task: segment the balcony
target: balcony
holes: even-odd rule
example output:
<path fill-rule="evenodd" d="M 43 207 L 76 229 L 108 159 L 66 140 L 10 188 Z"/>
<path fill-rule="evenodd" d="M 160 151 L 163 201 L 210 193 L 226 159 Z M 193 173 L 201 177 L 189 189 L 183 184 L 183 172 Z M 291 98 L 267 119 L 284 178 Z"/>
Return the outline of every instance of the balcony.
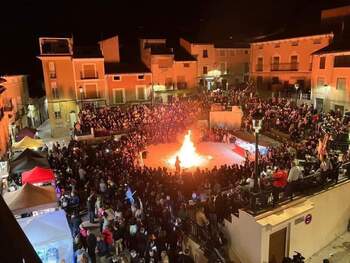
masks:
<path fill-rule="evenodd" d="M 98 72 L 82 72 L 84 71 L 80 72 L 80 79 L 83 80 L 99 79 L 99 75 Z"/>
<path fill-rule="evenodd" d="M 263 64 L 256 64 L 256 68 L 255 68 L 257 72 L 262 72 L 263 70 Z"/>
<path fill-rule="evenodd" d="M 271 71 L 298 71 L 299 63 L 272 63 L 271 66 Z"/>

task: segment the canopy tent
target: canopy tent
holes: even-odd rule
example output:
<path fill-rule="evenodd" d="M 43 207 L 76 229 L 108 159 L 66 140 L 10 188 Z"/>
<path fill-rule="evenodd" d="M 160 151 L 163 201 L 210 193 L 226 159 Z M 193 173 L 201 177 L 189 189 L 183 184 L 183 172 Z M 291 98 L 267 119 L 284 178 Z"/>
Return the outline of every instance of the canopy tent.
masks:
<path fill-rule="evenodd" d="M 36 167 L 29 171 L 26 171 L 22 173 L 22 184 L 29 183 L 41 183 L 50 182 L 56 179 L 55 178 L 53 171 L 51 169 L 47 169 L 40 167 L 36 166 Z"/>
<path fill-rule="evenodd" d="M 41 187 L 32 185 L 27 183 L 22 187 L 20 189 L 13 192 L 8 192 L 4 194 L 4 198 L 6 203 L 10 209 L 15 215 L 19 215 L 25 213 L 29 213 L 35 211 L 51 208 L 57 208 L 57 198 L 56 193 L 54 187 L 50 186 L 45 186 Z"/>
<path fill-rule="evenodd" d="M 47 159 L 47 154 L 44 152 L 35 151 L 30 149 L 25 149 L 25 150 L 14 155 L 11 160 L 13 162 L 24 158 L 27 157 L 42 158 Z"/>
<path fill-rule="evenodd" d="M 22 129 L 21 129 L 16 136 L 16 142 L 21 141 L 23 138 L 28 137 L 33 138 L 34 140 L 35 136 L 35 135 L 37 131 L 37 130 L 32 128 L 26 127 Z"/>
<path fill-rule="evenodd" d="M 18 219 L 19 224 L 28 238 L 30 242 L 41 259 L 43 263 L 54 262 L 73 262 L 73 242 L 70 229 L 67 221 L 65 212 L 61 210 L 32 217 Z"/>
<path fill-rule="evenodd" d="M 11 162 L 10 167 L 10 173 L 15 174 L 21 174 L 22 172 L 30 170 L 37 166 L 39 166 L 45 168 L 50 168 L 49 164 L 47 159 L 34 157 L 29 156 L 25 156 L 25 157 L 15 161 Z"/>
<path fill-rule="evenodd" d="M 45 145 L 43 141 L 39 139 L 34 139 L 27 136 L 25 136 L 22 140 L 18 142 L 13 144 L 13 149 L 18 150 L 23 150 L 28 148 L 31 149 L 37 149 L 44 146 Z"/>

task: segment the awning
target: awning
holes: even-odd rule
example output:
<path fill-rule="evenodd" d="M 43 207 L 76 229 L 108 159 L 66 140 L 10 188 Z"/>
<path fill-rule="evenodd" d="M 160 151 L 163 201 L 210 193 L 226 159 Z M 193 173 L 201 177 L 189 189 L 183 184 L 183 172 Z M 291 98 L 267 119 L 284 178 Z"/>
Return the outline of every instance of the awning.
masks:
<path fill-rule="evenodd" d="M 47 155 L 46 152 L 36 151 L 29 149 L 25 149 L 25 150 L 21 152 L 17 152 L 11 159 L 11 162 L 14 162 L 23 159 L 27 157 L 42 158 L 47 159 Z"/>
<path fill-rule="evenodd" d="M 22 129 L 21 129 L 16 136 L 16 142 L 20 141 L 27 136 L 28 137 L 32 138 L 33 140 L 35 137 L 35 133 L 36 135 L 37 130 L 32 128 L 26 127 Z"/>
<path fill-rule="evenodd" d="M 23 150 L 28 148 L 29 149 L 37 149 L 44 146 L 45 145 L 43 141 L 39 139 L 34 139 L 27 136 L 25 136 L 22 140 L 17 143 L 15 143 L 13 144 L 13 148 L 19 150 Z"/>
<path fill-rule="evenodd" d="M 50 182 L 55 180 L 55 177 L 53 172 L 51 169 L 47 169 L 40 167 L 36 167 L 32 169 L 33 170 L 23 172 L 22 175 L 22 184 L 29 183 L 41 183 Z"/>
<path fill-rule="evenodd" d="M 55 208 L 58 206 L 57 201 L 56 193 L 54 187 L 50 186 L 46 186 L 42 187 L 36 186 L 30 184 L 26 184 L 18 190 L 12 192 L 8 192 L 4 194 L 4 199 L 6 203 L 10 209 L 15 215 L 19 215 L 24 213 L 28 213 L 45 209 L 51 208 Z"/>

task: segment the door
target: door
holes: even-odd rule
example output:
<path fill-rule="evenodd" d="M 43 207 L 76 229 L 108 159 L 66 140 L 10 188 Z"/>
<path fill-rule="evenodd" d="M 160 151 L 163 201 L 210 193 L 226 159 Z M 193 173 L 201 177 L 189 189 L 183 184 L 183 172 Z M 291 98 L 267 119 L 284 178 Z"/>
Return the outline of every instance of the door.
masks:
<path fill-rule="evenodd" d="M 291 55 L 291 70 L 298 70 L 298 57 L 297 55 L 293 55 L 292 57 Z"/>
<path fill-rule="evenodd" d="M 322 112 L 323 110 L 323 106 L 324 100 L 320 98 L 316 98 L 316 108 L 317 112 Z"/>
<path fill-rule="evenodd" d="M 71 128 L 74 128 L 74 126 L 77 121 L 77 119 L 75 111 L 71 111 L 69 117 L 70 115 L 70 124 Z"/>
<path fill-rule="evenodd" d="M 124 90 L 122 89 L 113 89 L 113 104 L 119 104 L 124 103 Z"/>
<path fill-rule="evenodd" d="M 269 250 L 269 263 L 281 263 L 283 260 L 286 254 L 286 240 L 287 228 L 284 228 L 280 230 L 275 232 L 270 235 Z"/>
<path fill-rule="evenodd" d="M 258 76 L 257 79 L 257 89 L 262 89 L 263 87 L 263 77 L 262 76 Z"/>

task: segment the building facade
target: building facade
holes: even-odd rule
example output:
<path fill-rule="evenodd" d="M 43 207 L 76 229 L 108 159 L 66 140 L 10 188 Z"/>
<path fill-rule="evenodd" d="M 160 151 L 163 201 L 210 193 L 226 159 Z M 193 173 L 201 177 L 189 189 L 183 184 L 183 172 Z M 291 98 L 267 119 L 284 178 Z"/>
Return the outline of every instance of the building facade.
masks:
<path fill-rule="evenodd" d="M 250 68 L 250 73 L 251 77 L 255 82 L 258 91 L 277 92 L 291 91 L 295 88 L 305 92 L 311 89 L 312 53 L 329 45 L 333 38 L 333 33 L 328 34 L 322 34 L 297 37 L 282 37 L 276 36 L 264 39 L 251 43 Z"/>
<path fill-rule="evenodd" d="M 312 101 L 315 108 L 319 111 L 340 110 L 342 113 L 350 111 L 350 46 L 336 43 L 314 53 L 312 73 Z"/>
<path fill-rule="evenodd" d="M 152 74 L 152 88 L 155 100 L 165 102 L 171 101 L 173 97 L 182 96 L 192 91 L 196 87 L 197 65 L 196 59 L 192 56 L 182 47 L 177 47 L 175 48 L 167 46 L 166 39 L 140 39 L 140 52 L 142 61 L 150 70 Z"/>
<path fill-rule="evenodd" d="M 180 41 L 180 45 L 197 59 L 197 83 L 202 87 L 209 89 L 220 87 L 224 87 L 228 84 L 233 84 L 242 82 L 248 78 L 249 71 L 250 51 L 249 45 L 242 43 L 236 43 L 230 40 L 226 41 L 200 42 L 196 41 L 191 41 L 181 38 Z"/>
<path fill-rule="evenodd" d="M 11 142 L 14 141 L 17 132 L 28 125 L 28 119 L 26 115 L 26 108 L 29 102 L 28 83 L 28 75 L 12 75 L 10 76 L 4 76 L 0 77 L 0 157 L 5 154 Z"/>

